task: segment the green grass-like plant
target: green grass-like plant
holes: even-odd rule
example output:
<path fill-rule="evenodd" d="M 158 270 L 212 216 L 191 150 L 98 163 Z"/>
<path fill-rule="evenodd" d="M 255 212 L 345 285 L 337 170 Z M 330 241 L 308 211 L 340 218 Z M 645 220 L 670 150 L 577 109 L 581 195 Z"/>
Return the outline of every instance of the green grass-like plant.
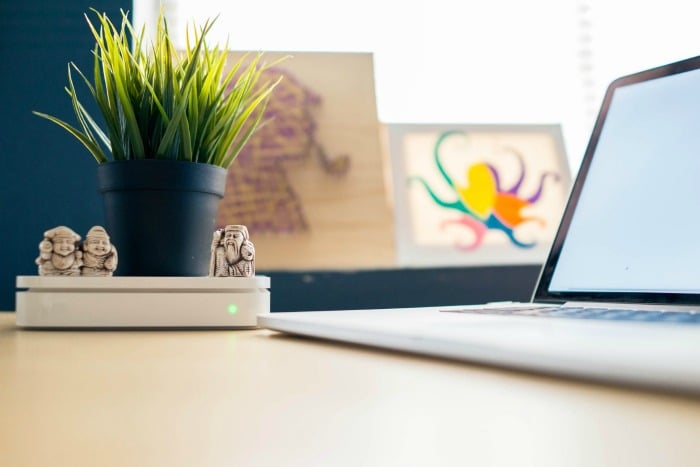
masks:
<path fill-rule="evenodd" d="M 282 77 L 274 81 L 261 82 L 262 71 L 278 63 L 265 64 L 261 61 L 262 53 L 242 56 L 229 70 L 225 70 L 228 47 L 209 46 L 204 39 L 214 23 L 208 20 L 199 30 L 193 28 L 193 41 L 187 31 L 186 50 L 178 55 L 171 41 L 163 13 L 159 16 L 155 38 L 148 50 L 144 46 L 145 28 L 137 34 L 126 13 L 122 12 L 122 24 L 118 29 L 105 14 L 93 9 L 98 19 L 97 28 L 86 14 L 88 25 L 95 39 L 93 76 L 91 81 L 73 62 L 68 64 L 68 85 L 65 89 L 70 98 L 80 129 L 50 115 L 38 112 L 33 113 L 55 123 L 79 140 L 99 163 L 122 160 L 147 159 L 166 159 L 205 163 L 228 168 L 255 131 L 264 123 L 262 119 L 270 94 Z M 84 81 L 104 120 L 104 129 L 95 121 L 78 99 L 73 77 L 73 70 Z"/>

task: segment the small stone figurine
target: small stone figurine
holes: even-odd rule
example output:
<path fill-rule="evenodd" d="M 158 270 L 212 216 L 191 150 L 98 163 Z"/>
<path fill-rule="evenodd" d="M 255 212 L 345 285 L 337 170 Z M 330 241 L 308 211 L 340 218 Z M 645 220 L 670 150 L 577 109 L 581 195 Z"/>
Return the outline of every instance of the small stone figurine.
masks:
<path fill-rule="evenodd" d="M 213 237 L 211 249 L 211 255 L 209 276 L 216 277 L 253 277 L 255 274 L 255 265 L 254 261 L 255 253 L 254 245 L 249 239 L 248 231 L 246 225 L 228 225 L 223 228 L 215 231 Z"/>
<path fill-rule="evenodd" d="M 58 226 L 44 232 L 44 238 L 39 245 L 40 256 L 34 261 L 38 266 L 38 273 L 42 276 L 79 276 L 82 263 L 82 253 L 78 248 L 78 243 L 81 237 L 70 228 L 63 226 Z"/>
<path fill-rule="evenodd" d="M 81 276 L 99 276 L 103 277 L 112 276 L 116 269 L 118 260 L 116 247 L 110 243 L 110 238 L 104 228 L 100 226 L 93 226 L 86 235 L 86 240 L 82 243 L 83 263 L 81 270 Z"/>

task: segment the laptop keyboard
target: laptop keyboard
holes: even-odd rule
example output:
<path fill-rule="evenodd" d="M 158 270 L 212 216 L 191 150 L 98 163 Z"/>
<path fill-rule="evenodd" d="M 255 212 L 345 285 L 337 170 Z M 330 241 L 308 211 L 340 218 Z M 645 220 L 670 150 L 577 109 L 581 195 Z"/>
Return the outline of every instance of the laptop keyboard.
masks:
<path fill-rule="evenodd" d="M 646 322 L 657 322 L 687 324 L 700 324 L 700 311 L 667 311 L 663 312 L 628 309 L 596 308 L 588 308 L 557 306 L 553 307 L 548 306 L 536 307 L 529 306 L 522 307 L 507 307 L 472 309 L 440 310 L 446 312 L 451 312 L 486 315 L 499 315 L 560 318 L 604 320 Z"/>

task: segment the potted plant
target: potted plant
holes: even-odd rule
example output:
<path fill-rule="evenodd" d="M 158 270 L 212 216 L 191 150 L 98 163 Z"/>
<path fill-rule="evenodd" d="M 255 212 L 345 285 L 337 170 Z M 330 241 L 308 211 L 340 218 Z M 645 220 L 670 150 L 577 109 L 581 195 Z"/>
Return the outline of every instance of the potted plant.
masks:
<path fill-rule="evenodd" d="M 219 202 L 223 198 L 228 168 L 254 132 L 263 124 L 262 117 L 270 94 L 280 80 L 262 82 L 261 73 L 275 64 L 263 64 L 260 54 L 244 57 L 226 69 L 227 47 L 211 46 L 204 39 L 214 23 L 209 21 L 188 37 L 186 50 L 178 54 L 171 40 L 163 13 L 159 16 L 155 38 L 147 48 L 143 29 L 137 34 L 126 13 L 122 12 L 121 27 L 116 27 L 106 14 L 93 10 L 99 20 L 94 25 L 86 14 L 88 25 L 96 41 L 91 79 L 72 63 L 68 65 L 68 92 L 78 124 L 74 126 L 56 117 L 38 112 L 34 113 L 59 125 L 81 142 L 98 163 L 97 175 L 98 189 L 102 193 L 107 229 L 120 252 L 119 275 L 207 276 L 211 239 L 215 226 Z M 86 86 L 104 121 L 103 127 L 90 115 L 78 97 L 74 80 L 74 71 Z"/>

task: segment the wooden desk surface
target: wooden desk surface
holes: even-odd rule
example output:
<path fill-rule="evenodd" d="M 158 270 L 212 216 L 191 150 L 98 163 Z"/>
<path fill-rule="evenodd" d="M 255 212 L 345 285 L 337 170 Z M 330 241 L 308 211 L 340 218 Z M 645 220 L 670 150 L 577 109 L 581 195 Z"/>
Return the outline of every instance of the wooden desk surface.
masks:
<path fill-rule="evenodd" d="M 605 386 L 289 337 L 263 330 L 249 331 L 60 332 L 17 330 L 14 325 L 14 314 L 0 313 L 0 466 L 333 466 L 589 466 L 700 466 L 700 399 Z"/>

